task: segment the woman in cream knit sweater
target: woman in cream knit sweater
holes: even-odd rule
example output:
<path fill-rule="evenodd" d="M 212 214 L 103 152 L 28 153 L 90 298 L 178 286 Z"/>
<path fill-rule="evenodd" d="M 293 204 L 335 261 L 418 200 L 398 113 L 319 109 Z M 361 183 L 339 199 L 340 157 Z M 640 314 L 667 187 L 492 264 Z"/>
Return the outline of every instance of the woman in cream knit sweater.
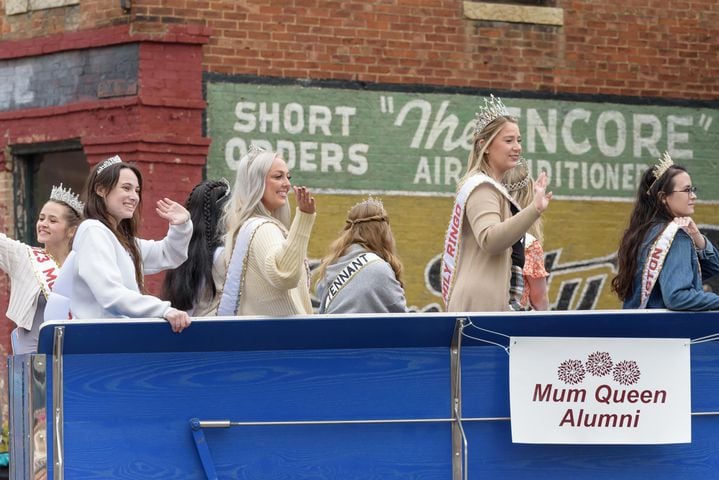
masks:
<path fill-rule="evenodd" d="M 37 349 L 39 328 L 43 321 L 46 301 L 61 267 L 70 251 L 73 237 L 82 218 L 83 204 L 71 190 L 61 186 L 52 188 L 50 199 L 43 205 L 36 224 L 37 239 L 44 247 L 31 247 L 0 233 L 0 269 L 8 274 L 11 282 L 10 301 L 6 316 L 18 325 L 12 334 L 13 354 L 34 353 Z"/>
<path fill-rule="evenodd" d="M 225 212 L 225 256 L 226 276 L 217 315 L 262 315 L 281 316 L 312 313 L 306 257 L 311 230 L 315 219 L 315 201 L 306 187 L 293 187 L 297 201 L 297 212 L 291 224 L 288 197 L 291 187 L 289 170 L 284 160 L 275 153 L 251 146 L 249 153 L 239 160 L 235 184 Z"/>

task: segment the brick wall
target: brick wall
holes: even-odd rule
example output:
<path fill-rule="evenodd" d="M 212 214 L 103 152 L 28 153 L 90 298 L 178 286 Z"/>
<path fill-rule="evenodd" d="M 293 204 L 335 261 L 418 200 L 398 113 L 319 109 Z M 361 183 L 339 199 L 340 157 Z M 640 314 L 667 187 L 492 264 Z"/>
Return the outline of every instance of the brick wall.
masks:
<path fill-rule="evenodd" d="M 563 27 L 514 23 L 467 20 L 461 0 L 388 0 L 377 2 L 334 0 L 243 1 L 239 0 L 135 0 L 129 15 L 122 12 L 119 1 L 82 0 L 78 5 L 6 17 L 0 20 L 0 31 L 6 40 L 131 22 L 136 31 L 162 31 L 165 25 L 178 23 L 210 26 L 214 34 L 204 50 L 204 70 L 215 73 L 344 80 L 373 83 L 401 83 L 462 86 L 509 90 L 705 99 L 715 99 L 719 94 L 719 34 L 719 3 L 713 0 L 691 0 L 668 2 L 661 0 L 630 0 L 622 2 L 600 2 L 592 0 L 556 0 L 556 7 L 564 10 Z"/>

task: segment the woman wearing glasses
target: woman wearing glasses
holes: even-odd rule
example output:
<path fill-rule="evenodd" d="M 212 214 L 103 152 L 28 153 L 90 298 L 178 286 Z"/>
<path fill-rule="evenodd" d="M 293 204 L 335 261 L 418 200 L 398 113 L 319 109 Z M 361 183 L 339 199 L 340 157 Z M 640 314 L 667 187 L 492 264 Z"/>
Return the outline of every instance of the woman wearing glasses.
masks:
<path fill-rule="evenodd" d="M 622 301 L 624 308 L 665 308 L 673 310 L 706 310 L 719 309 L 719 295 L 703 291 L 702 280 L 719 273 L 719 255 L 714 247 L 699 230 L 692 218 L 697 197 L 697 190 L 685 168 L 674 164 L 666 152 L 657 165 L 645 172 L 638 188 L 634 209 L 618 250 L 618 273 L 612 282 L 612 287 Z"/>

